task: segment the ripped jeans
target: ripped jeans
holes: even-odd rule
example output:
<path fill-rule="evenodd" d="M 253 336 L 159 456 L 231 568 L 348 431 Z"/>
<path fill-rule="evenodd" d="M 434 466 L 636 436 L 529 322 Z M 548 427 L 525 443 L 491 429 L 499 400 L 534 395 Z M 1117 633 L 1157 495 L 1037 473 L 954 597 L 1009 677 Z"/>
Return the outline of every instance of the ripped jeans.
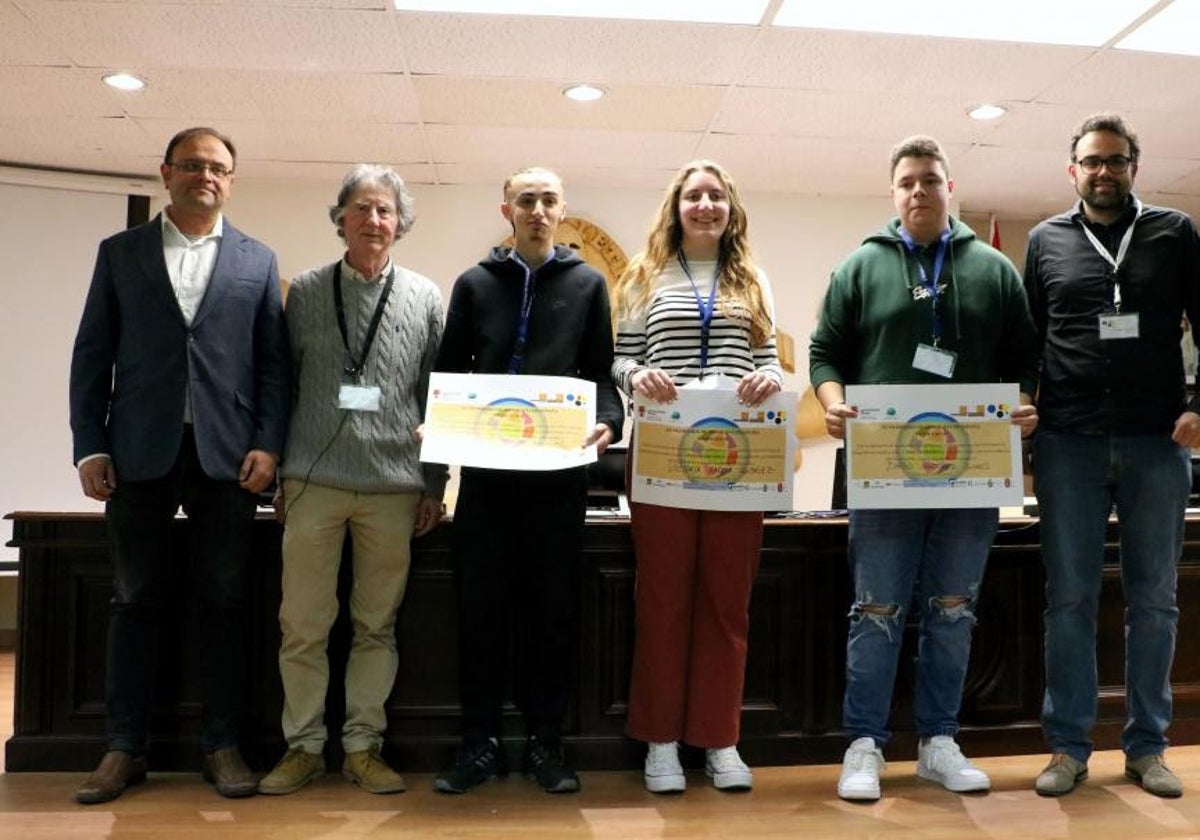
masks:
<path fill-rule="evenodd" d="M 918 736 L 954 735 L 969 658 L 975 606 L 990 549 L 998 527 L 998 512 L 995 508 L 930 510 L 918 509 L 851 510 L 849 530 L 849 559 L 856 593 L 849 617 L 843 724 L 848 740 L 871 736 L 881 748 L 889 739 L 888 720 L 904 628 L 910 609 L 919 609 L 915 712 Z"/>

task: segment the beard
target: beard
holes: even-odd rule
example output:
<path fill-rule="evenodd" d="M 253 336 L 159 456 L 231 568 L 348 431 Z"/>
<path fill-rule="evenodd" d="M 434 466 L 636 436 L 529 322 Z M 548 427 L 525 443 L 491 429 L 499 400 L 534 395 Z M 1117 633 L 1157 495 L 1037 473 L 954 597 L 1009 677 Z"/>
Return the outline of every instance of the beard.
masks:
<path fill-rule="evenodd" d="M 1103 184 L 1112 188 L 1106 191 L 1096 191 L 1097 181 L 1093 179 L 1089 179 L 1077 186 L 1077 193 L 1084 202 L 1092 207 L 1108 210 L 1121 208 L 1125 206 L 1131 192 L 1131 187 L 1122 182 L 1112 180 L 1104 181 Z"/>

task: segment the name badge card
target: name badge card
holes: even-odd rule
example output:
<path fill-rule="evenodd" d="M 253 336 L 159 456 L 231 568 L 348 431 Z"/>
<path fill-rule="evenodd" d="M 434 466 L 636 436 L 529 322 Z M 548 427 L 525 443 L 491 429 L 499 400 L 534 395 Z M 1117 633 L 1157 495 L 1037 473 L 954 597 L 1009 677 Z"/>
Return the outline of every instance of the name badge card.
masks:
<path fill-rule="evenodd" d="M 957 357 L 956 353 L 940 349 L 928 344 L 920 343 L 917 348 L 911 365 L 916 369 L 931 373 L 948 379 L 952 377 Z"/>
<path fill-rule="evenodd" d="M 344 384 L 340 386 L 338 398 L 338 407 L 345 410 L 375 412 L 379 411 L 381 406 L 381 389 L 377 386 L 360 386 Z"/>
<path fill-rule="evenodd" d="M 1099 316 L 1099 336 L 1101 340 L 1135 339 L 1139 337 L 1139 316 L 1135 313 L 1122 315 L 1112 314 Z"/>

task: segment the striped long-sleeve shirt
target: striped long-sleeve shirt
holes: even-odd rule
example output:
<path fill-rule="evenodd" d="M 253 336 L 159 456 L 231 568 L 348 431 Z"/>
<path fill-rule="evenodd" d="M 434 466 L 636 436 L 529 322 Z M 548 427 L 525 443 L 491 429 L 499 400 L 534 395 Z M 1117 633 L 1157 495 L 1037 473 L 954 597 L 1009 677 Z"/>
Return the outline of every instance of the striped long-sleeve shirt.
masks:
<path fill-rule="evenodd" d="M 659 368 L 668 373 L 678 387 L 700 376 L 701 342 L 701 323 L 696 294 L 690 281 L 677 263 L 668 263 L 656 278 L 646 308 L 640 313 L 625 313 L 618 322 L 614 364 L 612 368 L 613 380 L 624 393 L 631 394 L 631 376 L 644 368 Z M 722 373 L 737 379 L 758 369 L 782 385 L 782 371 L 778 361 L 774 329 L 763 347 L 752 348 L 750 344 L 750 318 L 746 308 L 726 302 L 715 308 L 709 331 L 706 375 Z M 693 262 L 689 267 L 702 294 L 707 295 L 717 262 Z M 774 310 L 769 282 L 764 272 L 758 270 L 758 279 L 768 312 L 774 321 Z"/>

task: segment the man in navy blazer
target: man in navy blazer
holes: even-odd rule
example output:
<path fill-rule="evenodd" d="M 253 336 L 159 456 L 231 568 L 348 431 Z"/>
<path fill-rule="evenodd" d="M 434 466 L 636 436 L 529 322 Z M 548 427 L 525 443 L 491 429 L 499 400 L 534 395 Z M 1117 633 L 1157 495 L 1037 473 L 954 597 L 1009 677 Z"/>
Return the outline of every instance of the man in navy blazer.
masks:
<path fill-rule="evenodd" d="M 204 718 L 201 740 L 205 776 L 225 797 L 253 795 L 257 781 L 240 756 L 237 739 L 246 686 L 245 581 L 257 494 L 270 484 L 284 443 L 291 397 L 290 358 L 275 254 L 237 230 L 220 213 L 231 189 L 236 158 L 233 142 L 211 128 L 190 128 L 170 140 L 160 170 L 172 202 L 158 218 L 102 241 L 75 343 L 70 376 L 70 404 L 75 460 L 84 494 L 105 503 L 114 565 L 114 590 L 109 621 L 106 698 L 109 751 L 75 795 L 82 804 L 109 801 L 145 777 L 150 708 L 161 616 L 180 605 L 170 597 L 174 566 L 190 561 L 192 587 L 200 613 Z M 190 558 L 174 556 L 171 523 L 181 505 L 190 520 Z"/>

